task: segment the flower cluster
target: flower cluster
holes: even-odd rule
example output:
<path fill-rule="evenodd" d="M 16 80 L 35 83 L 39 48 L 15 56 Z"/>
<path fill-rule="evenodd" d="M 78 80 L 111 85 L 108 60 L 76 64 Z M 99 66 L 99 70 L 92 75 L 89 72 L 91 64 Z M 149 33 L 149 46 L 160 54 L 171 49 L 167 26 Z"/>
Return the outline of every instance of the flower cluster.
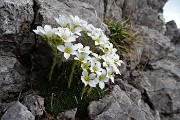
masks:
<path fill-rule="evenodd" d="M 91 87 L 96 87 L 98 84 L 101 89 L 105 88 L 105 83 L 110 81 L 114 83 L 114 74 L 120 74 L 118 67 L 119 66 L 123 63 L 120 59 L 118 54 L 116 54 L 117 50 L 116 48 L 113 48 L 113 44 L 112 44 L 104 33 L 102 29 L 98 28 L 95 28 L 92 24 L 88 24 L 87 21 L 81 19 L 77 16 L 67 15 L 60 15 L 59 18 L 55 18 L 55 19 L 59 25 L 59 27 L 57 28 L 53 28 L 49 25 L 45 25 L 44 28 L 40 26 L 37 27 L 37 30 L 33 30 L 35 33 L 40 35 L 55 49 L 56 49 L 64 54 L 65 59 L 73 58 L 75 60 L 80 62 L 82 70 L 82 74 L 81 79 L 85 86 L 89 85 Z M 91 39 L 93 43 L 93 44 L 91 48 L 88 46 L 78 42 L 77 38 L 78 38 L 83 35 Z"/>

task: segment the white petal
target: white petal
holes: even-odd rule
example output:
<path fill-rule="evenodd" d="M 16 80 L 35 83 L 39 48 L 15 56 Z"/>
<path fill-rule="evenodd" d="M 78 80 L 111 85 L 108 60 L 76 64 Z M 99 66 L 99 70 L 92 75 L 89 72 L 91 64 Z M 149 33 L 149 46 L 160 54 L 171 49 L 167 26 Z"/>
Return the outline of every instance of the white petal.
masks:
<path fill-rule="evenodd" d="M 39 34 L 40 31 L 36 30 L 32 30 L 37 34 Z"/>
<path fill-rule="evenodd" d="M 78 53 L 75 51 L 71 51 L 72 56 L 73 55 L 76 55 Z"/>
<path fill-rule="evenodd" d="M 64 52 L 65 47 L 63 45 L 59 45 L 58 47 L 57 45 L 57 49 L 62 52 Z"/>
<path fill-rule="evenodd" d="M 89 75 L 90 79 L 94 79 L 96 75 L 96 74 L 93 73 Z"/>
<path fill-rule="evenodd" d="M 41 33 L 45 34 L 45 32 L 44 30 L 41 26 L 37 26 L 37 31 L 38 29 Z"/>
<path fill-rule="evenodd" d="M 75 38 L 71 36 L 67 38 L 68 39 L 63 42 L 71 42 L 76 41 L 76 38 Z"/>
<path fill-rule="evenodd" d="M 98 78 L 95 78 L 94 80 L 95 84 L 98 84 L 99 82 Z"/>
<path fill-rule="evenodd" d="M 70 54 L 64 53 L 64 56 L 67 60 L 70 56 Z"/>
<path fill-rule="evenodd" d="M 88 83 L 84 80 L 81 81 L 85 84 L 86 87 Z"/>
<path fill-rule="evenodd" d="M 89 82 L 89 86 L 94 87 L 96 87 L 96 85 L 94 81 L 92 80 L 90 81 Z"/>
<path fill-rule="evenodd" d="M 87 70 L 84 70 L 82 73 L 83 76 L 88 76 L 88 74 Z"/>
<path fill-rule="evenodd" d="M 106 76 L 103 81 L 106 82 L 110 81 L 109 80 Z"/>
<path fill-rule="evenodd" d="M 45 24 L 44 29 L 46 32 L 51 31 L 51 29 L 52 29 L 50 25 L 46 25 Z"/>
<path fill-rule="evenodd" d="M 99 86 L 102 90 L 105 86 L 104 82 L 99 81 L 101 82 L 99 82 Z"/>
<path fill-rule="evenodd" d="M 112 75 L 111 80 L 114 84 L 114 77 Z"/>

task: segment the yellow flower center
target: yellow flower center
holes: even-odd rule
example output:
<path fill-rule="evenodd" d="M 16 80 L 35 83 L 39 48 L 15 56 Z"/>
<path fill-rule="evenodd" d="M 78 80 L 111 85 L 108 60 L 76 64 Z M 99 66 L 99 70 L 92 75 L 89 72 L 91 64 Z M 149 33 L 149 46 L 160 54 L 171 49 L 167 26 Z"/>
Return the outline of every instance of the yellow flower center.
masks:
<path fill-rule="evenodd" d="M 88 69 L 88 64 L 85 64 L 84 67 L 86 69 Z"/>
<path fill-rule="evenodd" d="M 95 66 L 93 66 L 93 70 L 96 71 L 97 71 L 97 67 Z"/>
<path fill-rule="evenodd" d="M 62 36 L 60 37 L 64 40 L 67 40 L 67 36 Z"/>
<path fill-rule="evenodd" d="M 101 81 L 103 80 L 103 76 L 101 76 L 103 75 L 99 76 L 98 80 L 99 78 L 99 81 Z"/>
<path fill-rule="evenodd" d="M 119 61 L 117 59 L 113 61 L 116 63 Z"/>
<path fill-rule="evenodd" d="M 70 54 L 71 53 L 71 49 L 69 48 L 65 48 L 64 52 Z"/>
<path fill-rule="evenodd" d="M 84 79 L 84 80 L 88 82 L 89 80 L 90 82 L 90 77 L 89 76 L 85 76 Z"/>
<path fill-rule="evenodd" d="M 106 61 L 106 64 L 109 65 L 111 63 L 108 61 Z"/>
<path fill-rule="evenodd" d="M 78 59 L 82 62 L 84 60 L 84 56 L 83 56 Z"/>

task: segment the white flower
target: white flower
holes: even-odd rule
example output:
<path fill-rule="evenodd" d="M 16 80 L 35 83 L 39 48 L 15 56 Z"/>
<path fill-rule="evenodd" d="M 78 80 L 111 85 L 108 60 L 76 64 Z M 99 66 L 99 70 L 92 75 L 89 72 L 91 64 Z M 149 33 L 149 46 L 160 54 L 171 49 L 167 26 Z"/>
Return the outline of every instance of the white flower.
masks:
<path fill-rule="evenodd" d="M 77 26 L 80 25 L 82 20 L 77 16 L 73 17 L 75 16 L 70 15 L 71 20 L 72 20 L 71 24 L 73 24 Z"/>
<path fill-rule="evenodd" d="M 82 27 L 84 31 L 89 32 L 89 33 L 93 31 L 92 30 L 96 29 L 95 28 L 92 24 L 87 24 L 87 22 L 83 21 L 82 20 L 81 27 Z"/>
<path fill-rule="evenodd" d="M 59 30 L 57 28 L 53 28 L 49 25 L 45 25 L 44 28 L 40 26 L 37 26 L 37 30 L 32 30 L 37 34 L 38 34 L 42 36 L 44 36 L 44 35 L 48 37 L 48 38 L 52 36 L 56 36 L 55 33 L 56 32 Z"/>
<path fill-rule="evenodd" d="M 103 45 L 107 42 L 106 41 L 110 40 L 105 36 L 107 35 L 101 34 L 98 38 L 94 39 L 95 41 L 95 45 Z"/>
<path fill-rule="evenodd" d="M 76 34 L 80 36 L 81 36 L 81 33 L 80 33 L 82 30 L 82 28 L 78 26 L 76 27 L 70 27 L 70 31 L 74 34 Z"/>
<path fill-rule="evenodd" d="M 119 55 L 115 54 L 113 57 L 114 63 L 119 66 L 122 66 L 120 65 L 124 62 L 123 61 L 119 59 Z"/>
<path fill-rule="evenodd" d="M 82 63 L 81 66 L 82 69 L 84 70 L 88 70 L 90 65 L 90 62 L 89 59 L 86 63 Z"/>
<path fill-rule="evenodd" d="M 98 33 L 94 31 L 90 32 L 88 32 L 87 35 L 91 37 L 93 40 L 97 40 L 100 36 L 101 34 Z"/>
<path fill-rule="evenodd" d="M 81 33 L 80 33 L 82 30 L 81 24 L 82 20 L 77 16 L 73 17 L 75 16 L 70 15 L 71 21 L 73 22 L 70 22 L 69 27 L 70 27 L 70 31 L 73 33 L 78 35 L 81 36 Z"/>
<path fill-rule="evenodd" d="M 108 56 L 107 55 L 103 55 L 102 57 L 104 61 L 103 63 L 103 67 L 108 67 L 113 65 L 114 63 L 112 59 Z"/>
<path fill-rule="evenodd" d="M 96 61 L 95 62 L 93 58 L 91 61 L 91 67 L 90 68 L 91 72 L 100 73 L 102 69 L 101 67 L 101 63 Z"/>
<path fill-rule="evenodd" d="M 90 54 L 91 53 L 90 48 L 89 46 L 82 47 L 84 46 L 80 43 L 76 44 L 74 44 L 78 46 L 78 52 L 81 53 L 85 53 Z"/>
<path fill-rule="evenodd" d="M 97 84 L 94 79 L 95 79 L 96 74 L 92 73 L 89 75 L 87 71 L 85 69 L 82 73 L 81 79 L 82 81 L 85 85 L 86 87 L 88 85 L 92 87 L 96 87 L 96 83 Z"/>
<path fill-rule="evenodd" d="M 116 74 L 120 74 L 120 72 L 118 68 L 115 64 L 112 64 L 113 70 L 114 70 Z"/>
<path fill-rule="evenodd" d="M 102 69 L 102 71 L 101 72 L 97 74 L 97 76 L 96 80 L 100 81 L 98 82 L 99 84 L 99 86 L 102 90 L 105 86 L 105 83 L 103 82 L 108 82 L 109 80 L 110 79 L 106 77 L 106 70 Z"/>
<path fill-rule="evenodd" d="M 72 42 L 77 40 L 75 39 L 79 37 L 77 36 L 72 34 L 70 30 L 68 28 L 64 28 L 58 27 L 58 32 L 54 33 L 56 34 L 65 42 Z"/>
<path fill-rule="evenodd" d="M 76 47 L 71 43 L 65 43 L 65 47 L 64 45 L 61 45 L 57 46 L 57 49 L 62 52 L 64 52 L 64 56 L 67 60 L 69 58 L 71 54 L 73 55 L 77 54 L 76 49 L 77 51 L 77 47 Z"/>
<path fill-rule="evenodd" d="M 107 74 L 106 77 L 110 79 L 111 79 L 111 80 L 114 84 L 114 73 L 113 75 L 114 72 L 112 67 L 106 67 Z"/>
<path fill-rule="evenodd" d="M 84 53 L 79 53 L 75 55 L 77 56 L 73 59 L 78 60 L 83 63 L 87 63 L 87 60 L 90 60 L 92 58 L 88 55 L 90 54 Z"/>
<path fill-rule="evenodd" d="M 71 19 L 70 16 L 66 15 L 59 15 L 59 18 L 55 18 L 56 22 L 62 27 L 68 27 L 66 26 L 73 21 Z"/>
<path fill-rule="evenodd" d="M 91 58 L 94 59 L 95 63 L 96 61 L 99 62 L 100 62 L 102 57 L 102 56 L 99 55 L 95 53 L 92 53 L 93 56 L 95 56 Z"/>

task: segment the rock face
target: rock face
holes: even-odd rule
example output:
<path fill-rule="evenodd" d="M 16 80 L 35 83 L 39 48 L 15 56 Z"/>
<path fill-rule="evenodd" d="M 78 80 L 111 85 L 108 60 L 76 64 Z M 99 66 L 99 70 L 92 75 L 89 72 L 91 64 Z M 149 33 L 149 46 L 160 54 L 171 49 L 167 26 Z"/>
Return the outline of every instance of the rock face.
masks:
<path fill-rule="evenodd" d="M 180 61 L 179 52 L 179 47 L 178 45 L 174 46 L 170 39 L 169 39 L 155 30 L 150 29 L 146 27 L 139 27 L 141 28 L 136 27 L 136 30 L 140 31 L 142 34 L 143 39 L 146 41 L 146 45 L 142 51 L 141 54 L 141 59 L 140 64 L 145 66 L 144 67 L 144 71 L 139 71 L 140 75 L 136 78 L 135 79 L 139 86 L 141 87 L 146 91 L 144 91 L 148 98 L 150 102 L 151 106 L 153 110 L 158 110 L 161 115 L 161 116 L 166 115 L 175 115 L 179 114 L 180 106 L 180 101 L 179 103 L 180 96 L 179 92 L 180 92 L 179 86 L 180 82 L 180 69 L 179 65 Z M 176 116 L 175 118 L 171 117 L 172 120 L 176 120 Z M 166 119 L 163 116 L 162 119 Z"/>
<path fill-rule="evenodd" d="M 70 120 L 75 120 L 75 116 L 77 111 L 77 108 L 73 108 L 75 109 L 64 111 L 66 112 L 62 112 L 57 115 L 57 120 L 67 120 L 65 119 Z"/>
<path fill-rule="evenodd" d="M 33 1 L 31 0 L 17 0 L 13 1 L 5 0 L 1 0 L 0 9 L 0 51 L 2 52 L 0 52 L 2 55 L 4 51 L 7 56 L 7 52 L 19 52 L 19 54 L 24 54 L 29 52 L 34 41 L 33 36 L 34 35 L 30 34 L 31 25 L 33 21 L 34 17 L 33 5 Z"/>
<path fill-rule="evenodd" d="M 36 12 L 37 12 L 36 21 L 36 23 L 41 24 L 50 24 L 56 26 L 57 26 L 57 23 L 56 23 L 54 18 L 57 17 L 62 14 L 73 15 L 77 15 L 81 18 L 82 18 L 92 24 L 96 27 L 97 27 L 101 28 L 105 30 L 106 29 L 101 19 L 97 16 L 95 8 L 92 6 L 83 2 L 81 2 L 77 0 L 50 0 L 52 1 L 46 0 L 36 0 L 36 4 L 40 7 L 39 8 Z M 40 22 L 42 23 L 37 23 Z"/>
<path fill-rule="evenodd" d="M 169 37 L 169 38 L 172 42 L 173 43 L 175 44 L 180 43 L 180 33 L 179 29 L 178 29 L 176 24 L 174 20 L 167 22 L 166 25 L 166 30 L 165 35 Z"/>
<path fill-rule="evenodd" d="M 118 21 L 120 21 L 123 19 L 121 18 L 126 18 L 130 17 L 132 23 L 138 25 L 148 26 L 150 28 L 156 29 L 156 30 L 164 32 L 164 21 L 160 19 L 159 13 L 162 13 L 163 11 L 163 7 L 167 1 L 168 0 L 95 0 L 91 1 L 87 0 L 79 0 L 90 4 L 95 7 L 95 9 L 99 12 L 97 12 L 100 18 L 113 18 Z"/>
<path fill-rule="evenodd" d="M 23 101 L 23 105 L 25 105 L 28 109 L 28 111 L 29 109 L 31 113 L 35 116 L 39 116 L 43 115 L 43 110 L 45 110 L 44 103 L 44 98 L 41 98 L 43 97 L 36 95 L 30 94 L 26 96 L 25 97 Z"/>
<path fill-rule="evenodd" d="M 117 85 L 115 86 L 110 94 L 105 96 L 104 98 L 98 101 L 94 101 L 91 103 L 90 104 L 88 108 L 89 112 L 90 118 L 94 120 L 127 120 L 131 119 L 140 120 L 159 120 L 158 112 L 156 113 L 152 113 L 149 107 L 145 102 L 141 100 L 141 95 L 140 91 L 129 85 L 124 83 L 121 83 L 121 85 L 124 90 L 123 90 L 118 86 Z"/>
<path fill-rule="evenodd" d="M 29 37 L 33 35 L 29 33 L 31 25 L 33 21 L 34 16 L 33 5 L 33 1 L 31 0 L 19 0 L 13 1 L 5 0 L 1 0 L 0 3 L 0 107 L 3 111 L 0 111 L 0 115 L 1 117 L 1 112 L 4 112 L 11 103 L 10 102 L 18 99 L 17 98 L 17 97 L 21 90 L 26 78 L 26 72 L 24 68 L 21 64 L 16 56 L 18 56 L 29 52 L 34 40 Z"/>
<path fill-rule="evenodd" d="M 15 104 L 8 109 L 2 117 L 1 120 L 35 120 L 35 118 L 30 111 L 28 111 L 26 107 L 19 102 L 16 102 Z"/>
<path fill-rule="evenodd" d="M 14 96 L 18 96 L 18 95 L 21 90 L 24 83 L 25 77 L 26 79 L 25 72 L 22 66 L 15 57 L 5 56 L 0 56 L 0 102 L 5 101 L 3 100 L 9 99 L 9 100 L 13 98 Z"/>

